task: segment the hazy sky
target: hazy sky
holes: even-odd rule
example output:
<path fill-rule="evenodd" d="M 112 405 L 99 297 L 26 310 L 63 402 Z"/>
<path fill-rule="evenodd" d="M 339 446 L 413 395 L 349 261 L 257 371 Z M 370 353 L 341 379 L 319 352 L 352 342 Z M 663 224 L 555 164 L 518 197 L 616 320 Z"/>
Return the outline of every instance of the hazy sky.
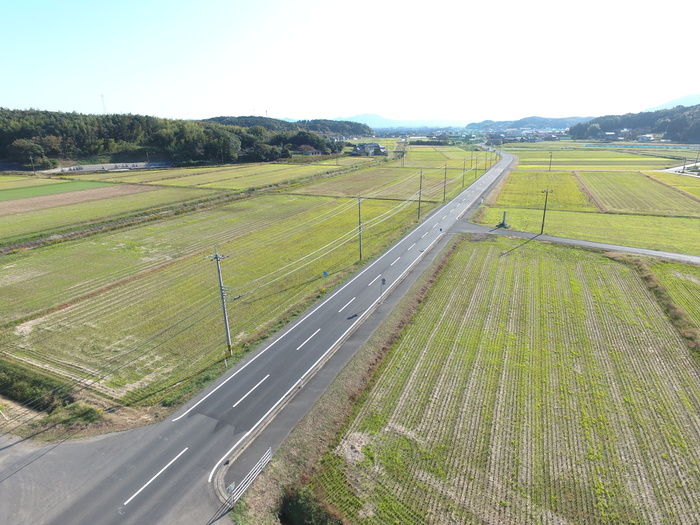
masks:
<path fill-rule="evenodd" d="M 497 2 L 454 0 L 419 2 L 372 0 L 124 0 L 107 2 L 91 0 L 0 0 L 0 107 L 98 113 L 126 113 L 197 119 L 218 116 L 256 115 L 300 119 L 347 117 L 369 112 L 393 119 L 505 120 L 526 117 L 594 116 L 640 111 L 699 91 L 697 31 L 692 27 L 700 13 L 700 3 L 675 0 L 656 2 L 617 0 L 574 2 L 563 0 L 502 0 Z"/>

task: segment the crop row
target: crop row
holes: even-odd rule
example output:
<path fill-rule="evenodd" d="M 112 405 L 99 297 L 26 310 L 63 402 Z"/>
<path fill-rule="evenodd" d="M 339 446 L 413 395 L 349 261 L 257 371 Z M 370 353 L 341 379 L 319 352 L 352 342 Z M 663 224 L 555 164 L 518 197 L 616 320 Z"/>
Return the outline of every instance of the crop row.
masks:
<path fill-rule="evenodd" d="M 524 148 L 520 145 L 516 147 L 505 147 L 505 151 L 510 151 L 517 155 L 519 159 L 518 168 L 541 170 L 547 169 L 558 170 L 627 170 L 650 169 L 661 169 L 678 164 L 677 160 L 638 153 L 629 153 L 624 151 L 595 148 L 570 148 L 557 147 L 553 145 L 543 145 L 538 148 Z"/>
<path fill-rule="evenodd" d="M 92 223 L 113 219 L 136 213 L 146 213 L 151 209 L 199 200 L 215 194 L 212 190 L 194 190 L 175 188 L 165 188 L 152 191 L 51 208 L 0 217 L 0 239 L 5 243 L 17 242 L 32 237 L 45 237 L 65 229 L 82 225 L 88 226 Z"/>
<path fill-rule="evenodd" d="M 584 191 L 574 174 L 570 172 L 552 171 L 541 171 L 515 170 L 510 172 L 506 183 L 499 193 L 495 205 L 507 207 L 542 208 L 544 203 L 543 191 L 548 189 L 553 192 L 548 199 L 548 208 L 553 209 L 583 211 L 598 211 L 597 207 L 591 201 Z"/>
<path fill-rule="evenodd" d="M 692 199 L 672 188 L 647 177 L 639 172 L 580 172 L 579 176 L 588 189 L 607 211 L 630 213 L 649 213 L 663 215 L 700 216 L 700 201 Z"/>
<path fill-rule="evenodd" d="M 700 268 L 694 266 L 690 266 L 668 263 L 663 263 L 652 266 L 652 271 L 656 275 L 675 303 L 684 309 L 692 321 L 695 327 L 700 331 L 700 301 L 697 300 L 700 296 Z"/>
<path fill-rule="evenodd" d="M 667 319 L 634 272 L 601 257 L 564 248 L 528 245 L 504 256 L 500 255 L 514 244 L 502 241 L 465 244 L 450 262 L 423 307 L 384 363 L 380 376 L 336 452 L 331 453 L 313 483 L 354 523 L 494 522 L 527 523 L 588 522 L 691 523 L 700 510 L 700 423 L 694 416 L 700 406 L 700 372 Z M 362 453 L 347 456 L 348 443 Z"/>
<path fill-rule="evenodd" d="M 681 190 L 700 199 L 700 178 L 692 176 L 671 173 L 663 172 L 651 172 L 646 174 L 647 176 Z"/>
<path fill-rule="evenodd" d="M 161 388 L 194 375 L 222 359 L 224 350 L 215 268 L 205 258 L 217 243 L 220 253 L 231 256 L 222 262 L 222 271 L 231 296 L 243 295 L 229 306 L 231 330 L 238 350 L 270 327 L 272 323 L 288 315 L 325 285 L 321 276 L 325 270 L 333 281 L 357 262 L 358 248 L 356 239 L 357 209 L 355 201 L 341 203 L 324 200 L 325 205 L 288 206 L 287 217 L 280 213 L 275 217 L 274 199 L 269 197 L 267 210 L 254 210 L 259 222 L 251 227 L 243 216 L 218 229 L 208 240 L 209 248 L 200 243 L 195 251 L 153 271 L 144 271 L 122 281 L 109 280 L 112 284 L 67 307 L 6 330 L 0 334 L 3 349 L 17 359 L 42 367 L 69 378 L 83 378 L 98 381 L 94 388 L 126 402 L 155 403 L 168 393 Z M 380 222 L 375 220 L 397 205 L 393 202 L 369 201 L 362 206 L 363 219 L 369 224 L 363 237 L 363 250 L 369 256 L 399 234 L 415 217 L 414 210 L 401 210 Z M 84 290 L 93 290 L 104 279 L 95 268 Z M 127 260 L 139 267 L 142 246 L 135 244 Z M 173 223 L 164 232 L 163 241 L 183 230 Z M 113 272 L 119 272 L 117 256 L 110 263 Z M 76 258 L 81 252 L 64 253 Z M 161 256 L 170 253 L 165 245 Z M 286 197 L 278 197 L 278 206 Z M 80 273 L 76 268 L 73 279 Z"/>

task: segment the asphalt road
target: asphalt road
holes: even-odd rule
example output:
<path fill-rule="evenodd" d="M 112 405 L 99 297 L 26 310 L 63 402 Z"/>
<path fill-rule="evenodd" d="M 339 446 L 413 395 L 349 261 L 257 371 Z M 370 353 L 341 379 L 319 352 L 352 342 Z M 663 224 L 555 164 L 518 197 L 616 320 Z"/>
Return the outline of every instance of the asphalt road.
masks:
<path fill-rule="evenodd" d="M 453 200 L 432 213 L 415 229 L 312 308 L 174 415 L 171 419 L 155 425 L 92 440 L 37 447 L 3 437 L 0 446 L 0 524 L 112 524 L 207 523 L 220 507 L 221 488 L 231 483 L 240 483 L 241 470 L 234 468 L 238 463 L 246 467 L 256 458 L 262 441 L 268 439 L 275 445 L 294 426 L 297 416 L 281 419 L 288 422 L 288 428 L 278 429 L 272 418 L 284 408 L 293 407 L 305 389 L 312 389 L 317 397 L 323 389 L 317 377 L 332 378 L 336 372 L 315 374 L 329 359 L 339 366 L 350 357 L 351 352 L 339 352 L 343 345 L 414 270 L 437 253 L 436 247 L 459 218 L 477 206 L 482 194 L 491 186 L 513 158 L 506 155 L 488 172 Z M 296 410 L 302 412 L 311 406 L 296 403 Z M 277 429 L 271 438 L 262 430 Z M 251 451 L 249 455 L 239 455 L 244 449 Z"/>

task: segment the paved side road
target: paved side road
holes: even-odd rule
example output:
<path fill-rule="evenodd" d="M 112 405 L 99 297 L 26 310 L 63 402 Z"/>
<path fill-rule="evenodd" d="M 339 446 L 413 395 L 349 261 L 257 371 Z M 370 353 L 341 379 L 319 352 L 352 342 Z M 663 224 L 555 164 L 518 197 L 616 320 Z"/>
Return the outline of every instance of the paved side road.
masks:
<path fill-rule="evenodd" d="M 528 239 L 525 241 L 535 240 L 590 248 L 607 251 L 614 251 L 656 257 L 691 264 L 700 265 L 700 256 L 647 249 L 598 242 L 552 236 L 544 234 L 537 234 L 487 226 L 474 224 L 466 220 L 462 220 L 450 229 L 448 233 L 475 233 L 484 234 L 503 235 Z"/>

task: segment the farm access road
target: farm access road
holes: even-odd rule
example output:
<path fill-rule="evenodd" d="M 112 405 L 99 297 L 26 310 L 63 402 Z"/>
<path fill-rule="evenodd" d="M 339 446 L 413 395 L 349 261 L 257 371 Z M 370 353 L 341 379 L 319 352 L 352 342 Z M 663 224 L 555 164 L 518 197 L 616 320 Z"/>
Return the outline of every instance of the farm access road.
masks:
<path fill-rule="evenodd" d="M 125 432 L 84 440 L 39 446 L 6 436 L 0 436 L 0 523 L 23 524 L 184 524 L 213 523 L 226 513 L 221 500 L 226 497 L 225 488 L 239 483 L 268 448 L 275 450 L 323 392 L 410 285 L 447 242 L 447 231 L 466 213 L 470 212 L 516 158 L 506 153 L 495 166 L 454 199 L 426 216 L 422 223 L 322 300 L 163 422 Z"/>

